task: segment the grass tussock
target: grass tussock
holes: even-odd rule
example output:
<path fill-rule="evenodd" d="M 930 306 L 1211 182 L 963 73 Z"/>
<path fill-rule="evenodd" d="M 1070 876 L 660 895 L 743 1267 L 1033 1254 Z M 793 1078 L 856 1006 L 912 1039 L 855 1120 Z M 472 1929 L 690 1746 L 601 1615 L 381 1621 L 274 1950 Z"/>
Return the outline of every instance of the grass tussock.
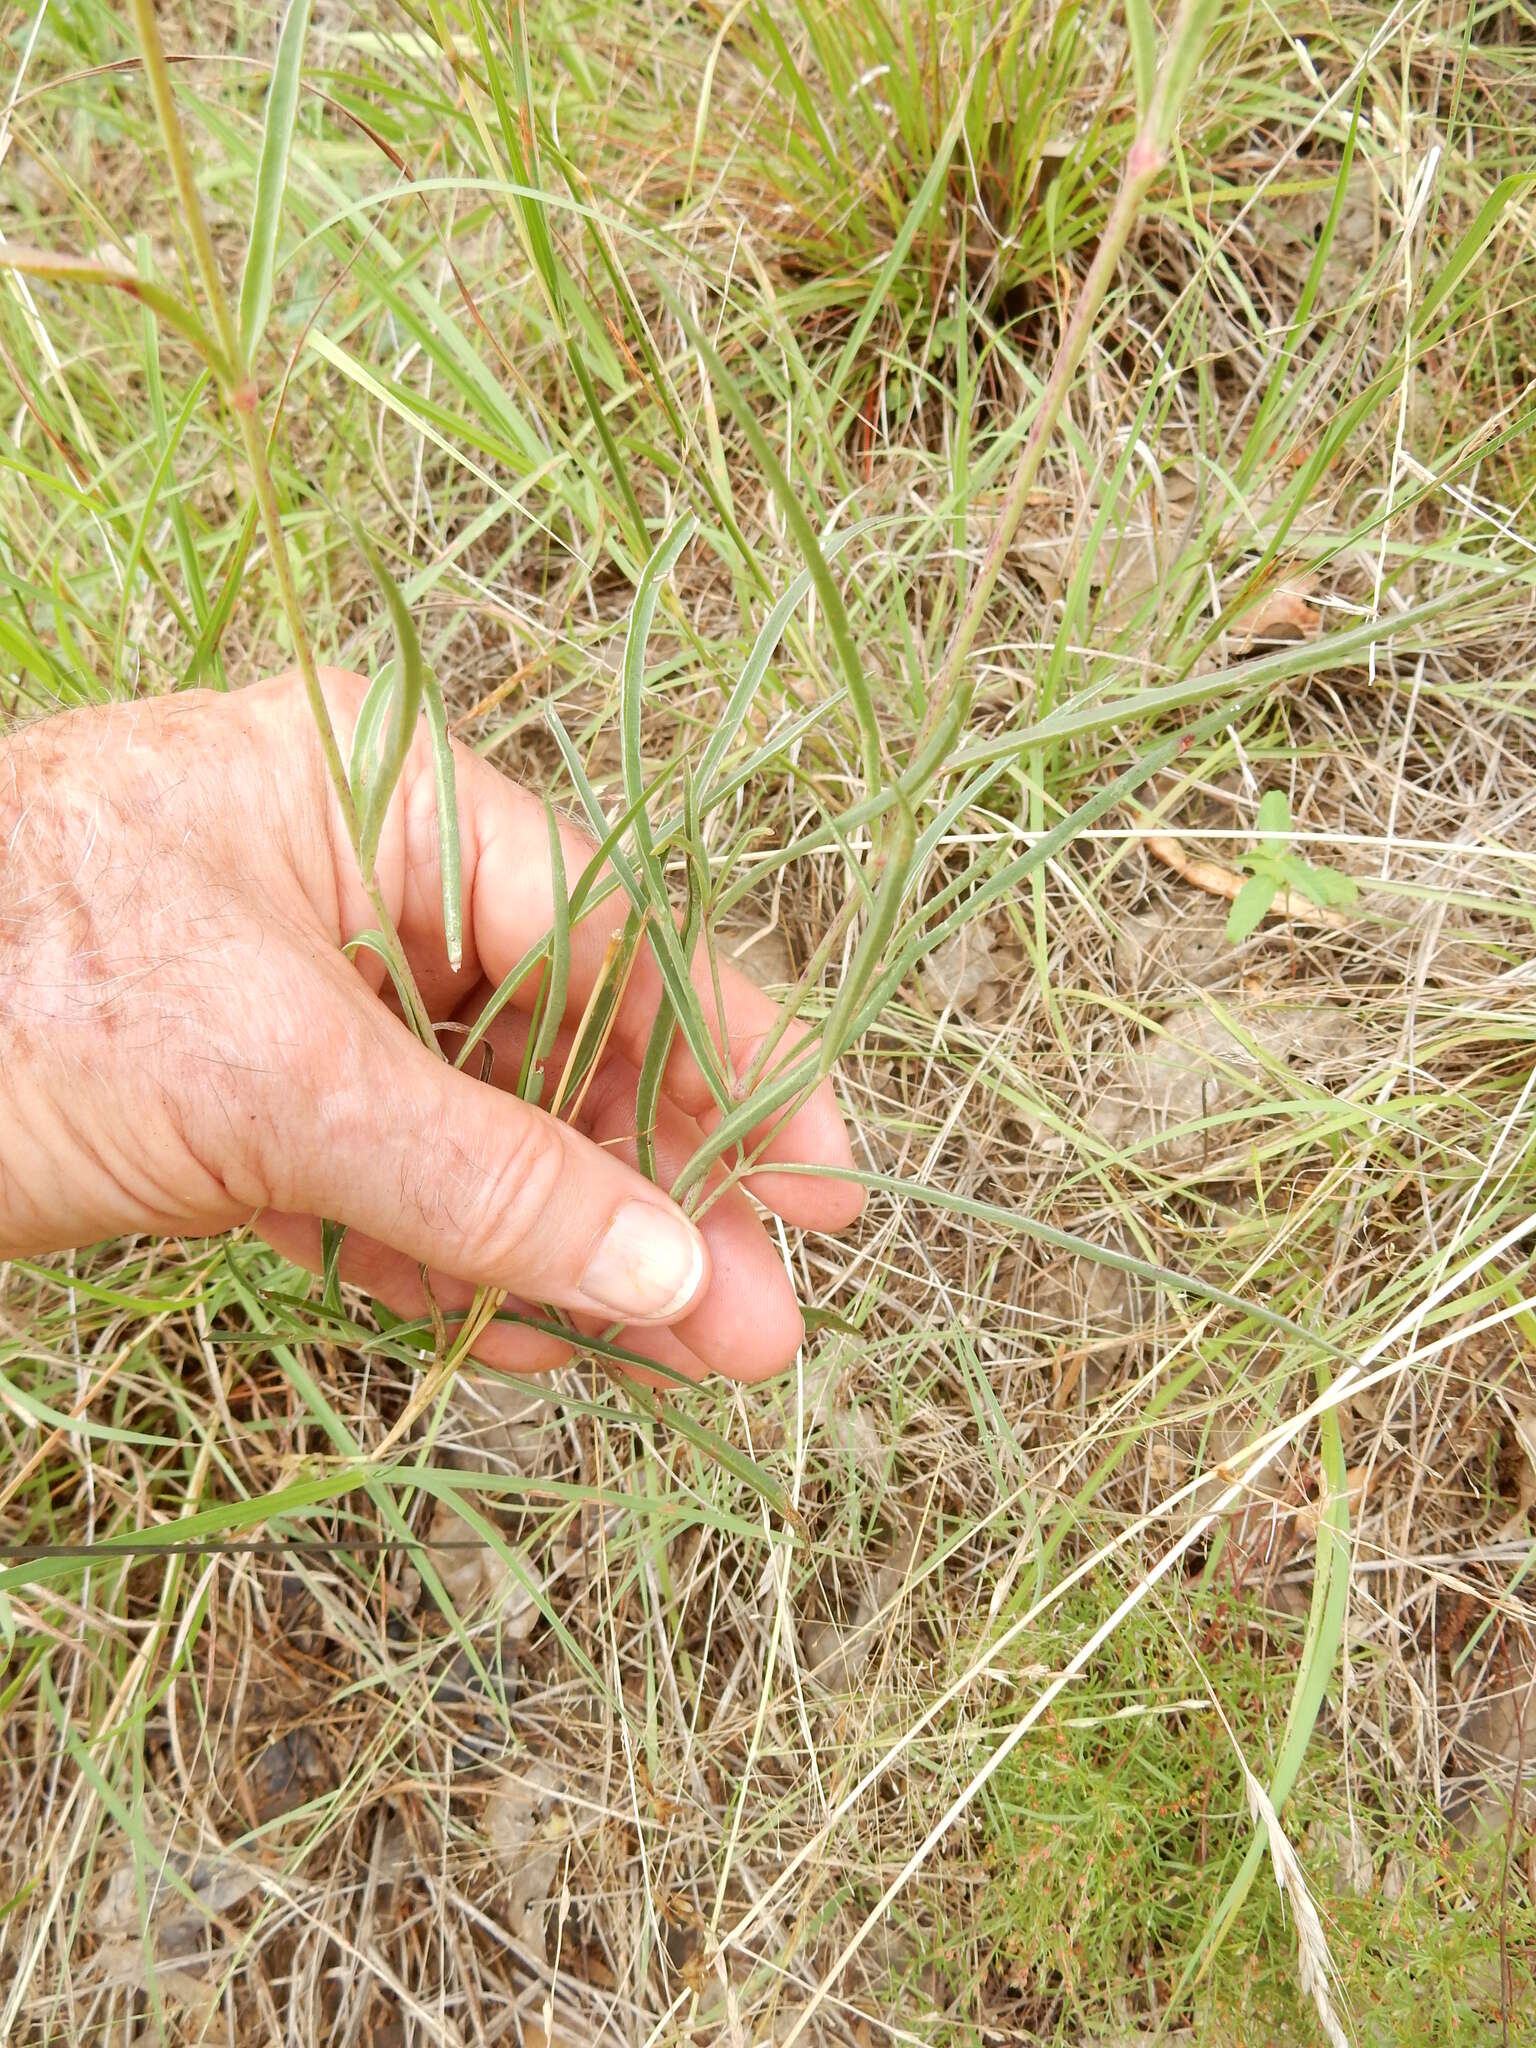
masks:
<path fill-rule="evenodd" d="M 97 270 L 0 269 L 0 691 L 6 715 L 254 677 L 296 653 L 417 677 L 463 738 L 602 828 L 643 796 L 648 838 L 628 837 L 637 906 L 673 901 L 838 1049 L 871 1205 L 855 1239 L 783 1242 L 814 1330 L 792 1379 L 637 1399 L 590 1365 L 537 1385 L 433 1371 L 432 1336 L 323 1291 L 257 1244 L 126 1243 L 0 1271 L 0 1528 L 5 1546 L 71 1546 L 0 1570 L 0 2037 L 21 2041 L 1295 2043 L 1518 2040 L 1534 1987 L 1532 1513 L 1536 1500 L 1532 650 L 1532 20 L 1520 6 L 1208 13 L 1171 160 L 1122 222 L 1115 211 L 1149 89 L 1124 20 L 1082 8 L 770 0 L 736 9 L 315 7 L 278 214 L 254 200 L 274 69 L 272 10 L 235 4 L 159 17 L 216 271 L 237 295 L 255 220 L 274 223 L 269 310 L 249 338 L 278 524 L 251 501 L 251 455 L 192 328 L 154 317 L 124 277 L 212 318 L 130 26 L 93 0 L 8 22 L 0 230 Z"/>

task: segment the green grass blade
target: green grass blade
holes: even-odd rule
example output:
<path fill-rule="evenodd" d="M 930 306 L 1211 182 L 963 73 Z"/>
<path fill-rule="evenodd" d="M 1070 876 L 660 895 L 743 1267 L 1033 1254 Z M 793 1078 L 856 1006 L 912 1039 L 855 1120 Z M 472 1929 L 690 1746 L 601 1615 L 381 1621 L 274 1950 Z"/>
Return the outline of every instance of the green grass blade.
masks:
<path fill-rule="evenodd" d="M 267 100 L 251 230 L 241 284 L 238 316 L 243 371 L 248 372 L 266 324 L 272 300 L 278 242 L 300 91 L 303 50 L 313 0 L 291 0 L 281 27 Z"/>
<path fill-rule="evenodd" d="M 697 530 L 697 521 L 688 513 L 658 543 L 642 573 L 631 610 L 621 668 L 621 733 L 625 795 L 632 817 L 638 871 L 645 881 L 641 906 L 650 913 L 648 932 L 675 1018 L 705 1079 L 723 1108 L 728 1098 L 728 1087 L 719 1070 L 719 1056 L 692 983 L 688 961 L 673 920 L 665 874 L 657 857 L 646 802 L 647 794 L 641 750 L 641 726 L 645 681 L 645 657 L 654 613 L 663 580 Z"/>
<path fill-rule="evenodd" d="M 206 387 L 210 373 L 206 369 L 195 380 L 174 425 L 168 433 L 147 490 L 141 514 L 136 524 L 122 571 L 122 588 L 114 644 L 113 673 L 119 672 L 130 604 L 139 563 L 142 558 L 151 522 L 160 510 L 161 494 L 183 436 Z"/>
<path fill-rule="evenodd" d="M 630 611 L 621 666 L 620 714 L 625 795 L 634 817 L 633 831 L 641 867 L 653 887 L 652 908 L 660 910 L 667 902 L 666 884 L 657 864 L 644 798 L 645 786 L 641 747 L 646 655 L 652 623 L 662 583 L 697 530 L 697 519 L 690 513 L 683 516 L 659 542 L 644 567 Z"/>
<path fill-rule="evenodd" d="M 690 315 L 674 298 L 674 310 L 727 402 L 781 508 L 814 583 L 832 635 L 859 732 L 866 785 L 871 791 L 883 783 L 881 737 L 874 705 L 840 589 L 832 577 L 817 534 L 742 389 Z"/>
<path fill-rule="evenodd" d="M 549 847 L 553 910 L 548 963 L 540 993 L 536 1027 L 530 1035 L 520 1093 L 536 1106 L 542 1098 L 545 1078 L 544 1068 L 565 1014 L 570 966 L 571 910 L 559 823 L 546 798 L 545 808 Z"/>
<path fill-rule="evenodd" d="M 1150 107 L 1157 69 L 1156 42 L 1156 24 L 1148 0 L 1125 0 L 1125 12 L 1132 63 L 1136 103 L 1139 116 L 1144 120 Z"/>
<path fill-rule="evenodd" d="M 256 527 L 258 509 L 254 497 L 247 505 L 220 589 L 210 608 L 183 678 L 184 687 L 190 687 L 217 657 L 219 646 L 243 586 L 244 573 Z"/>
<path fill-rule="evenodd" d="M 462 862 L 453 750 L 441 688 L 434 670 L 426 667 L 423 678 L 423 696 L 430 739 L 439 835 L 441 892 L 446 947 L 450 967 L 457 973 L 463 961 L 463 913 Z"/>
<path fill-rule="evenodd" d="M 349 761 L 349 783 L 360 815 L 364 804 L 369 783 L 377 770 L 381 737 L 392 699 L 395 665 L 390 660 L 381 665 L 365 694 L 354 729 Z"/>
<path fill-rule="evenodd" d="M 9 270 L 47 282 L 67 282 L 106 287 L 123 293 L 148 307 L 158 319 L 188 341 L 228 389 L 233 387 L 232 369 L 214 338 L 193 310 L 160 283 L 96 260 L 33 248 L 13 241 L 0 241 L 0 270 Z"/>
<path fill-rule="evenodd" d="M 799 570 L 765 620 L 696 769 L 701 810 L 708 811 L 714 799 L 714 780 L 738 735 L 791 619 L 813 584 L 812 571 L 807 567 Z M 869 530 L 872 522 L 865 522 L 840 532 L 824 550 L 829 564 L 852 539 Z"/>
<path fill-rule="evenodd" d="M 953 110 L 935 150 L 933 160 L 869 292 L 831 374 L 827 403 L 829 413 L 842 395 L 873 324 L 885 302 L 892 285 L 908 261 L 913 241 L 949 177 L 950 162 L 961 135 L 980 66 L 979 61 L 972 64 L 957 94 Z"/>
<path fill-rule="evenodd" d="M 359 529 L 356 538 L 385 600 L 394 633 L 395 651 L 387 727 L 380 755 L 360 805 L 358 856 L 364 882 L 371 881 L 383 822 L 412 745 L 424 694 L 424 664 L 415 626 L 400 589 L 373 545 Z M 457 836 L 457 813 L 450 820 L 438 822 Z"/>
<path fill-rule="evenodd" d="M 347 1227 L 324 1219 L 321 1225 L 322 1253 L 322 1304 L 327 1311 L 339 1315 L 342 1311 L 339 1280 L 339 1261 Z"/>

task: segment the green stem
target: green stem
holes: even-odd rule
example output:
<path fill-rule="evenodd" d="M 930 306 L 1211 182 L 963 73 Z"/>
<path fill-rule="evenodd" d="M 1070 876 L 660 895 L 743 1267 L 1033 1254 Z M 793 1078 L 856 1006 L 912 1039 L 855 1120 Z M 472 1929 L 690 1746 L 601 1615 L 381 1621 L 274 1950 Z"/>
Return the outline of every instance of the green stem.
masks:
<path fill-rule="evenodd" d="M 398 983 L 409 1002 L 411 1026 L 426 1045 L 439 1051 L 429 1015 L 417 989 L 396 928 L 374 874 L 363 867 L 359 846 L 359 822 L 346 768 L 325 699 L 293 572 L 260 418 L 259 397 L 243 350 L 196 183 L 193 163 L 172 90 L 170 73 L 152 0 L 133 0 L 134 17 L 159 126 L 226 366 L 213 366 L 235 380 L 225 391 L 237 419 L 277 583 L 279 599 L 294 643 L 295 659 L 317 731 L 327 773 Z"/>

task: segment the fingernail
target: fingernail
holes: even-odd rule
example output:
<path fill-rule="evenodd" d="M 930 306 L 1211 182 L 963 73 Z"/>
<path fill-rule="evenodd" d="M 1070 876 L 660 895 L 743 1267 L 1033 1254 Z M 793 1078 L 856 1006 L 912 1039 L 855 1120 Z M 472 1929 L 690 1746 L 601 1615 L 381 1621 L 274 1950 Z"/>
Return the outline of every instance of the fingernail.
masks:
<path fill-rule="evenodd" d="M 582 1276 L 581 1289 L 594 1305 L 626 1319 L 667 1320 L 684 1309 L 698 1289 L 706 1259 L 701 1236 L 685 1219 L 655 1204 L 635 1200 L 618 1209 Z"/>

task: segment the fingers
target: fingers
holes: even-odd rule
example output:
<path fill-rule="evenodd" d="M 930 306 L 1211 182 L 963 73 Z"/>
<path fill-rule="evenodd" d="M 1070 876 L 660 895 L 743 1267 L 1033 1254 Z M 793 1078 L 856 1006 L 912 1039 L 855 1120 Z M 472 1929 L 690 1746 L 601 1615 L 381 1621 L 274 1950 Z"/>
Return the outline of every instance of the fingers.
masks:
<path fill-rule="evenodd" d="M 481 975 L 494 989 L 548 932 L 554 919 L 554 889 L 545 803 L 459 744 L 454 750 L 464 910 L 464 960 L 456 974 L 447 964 L 441 898 L 441 862 L 429 744 L 424 731 L 408 763 L 379 848 L 378 875 L 397 912 L 401 937 L 434 1015 L 458 1009 Z M 748 1135 L 746 1150 L 762 1150 L 762 1164 L 747 1183 L 757 1197 L 790 1221 L 825 1231 L 843 1228 L 860 1214 L 865 1195 L 854 1183 L 772 1172 L 774 1161 L 845 1170 L 854 1162 L 830 1080 L 823 1080 L 791 1115 L 780 1114 Z M 737 970 L 721 962 L 717 981 L 705 946 L 699 945 L 689 973 L 708 1030 L 733 1082 L 745 1074 L 780 1020 L 780 1009 Z M 609 941 L 623 926 L 630 905 L 617 889 L 579 919 L 572 931 L 567 1015 L 579 1016 L 603 970 Z M 648 944 L 642 947 L 615 1024 L 614 1045 L 635 1067 L 642 1063 L 664 987 Z M 681 1109 L 710 1126 L 718 1120 L 718 1105 L 680 1033 L 664 1076 L 667 1092 Z M 362 678 L 326 670 L 322 678 L 345 752 L 366 686 Z M 585 834 L 561 820 L 559 830 L 567 893 L 575 888 L 596 850 Z M 341 937 L 350 939 L 375 921 L 353 872 L 340 893 Z M 775 1048 L 767 1071 L 778 1070 L 804 1040 L 804 1030 L 793 1025 Z M 323 878 L 334 899 L 337 877 L 350 869 L 343 844 Z M 512 999 L 525 1012 L 535 1000 L 540 975 L 533 973 Z"/>
<path fill-rule="evenodd" d="M 780 1255 L 743 1192 L 729 1187 L 707 1208 L 700 1225 L 710 1250 L 711 1284 L 665 1334 L 672 1344 L 680 1342 L 697 1358 L 731 1378 L 752 1383 L 789 1368 L 804 1338 L 803 1320 L 795 1292 Z M 632 1163 L 636 1158 L 635 1104 L 638 1075 L 627 1064 L 615 1061 L 607 1065 L 583 1106 L 582 1125 L 610 1156 Z M 665 1182 L 679 1175 L 698 1142 L 698 1127 L 673 1104 L 659 1105 L 653 1138 L 658 1176 Z M 646 1347 L 651 1354 L 671 1364 L 666 1352 Z"/>
<path fill-rule="evenodd" d="M 824 1079 L 788 1116 L 782 1110 L 752 1129 L 745 1142 L 745 1152 L 762 1160 L 744 1182 L 754 1196 L 786 1220 L 809 1228 L 832 1231 L 848 1227 L 862 1213 L 865 1192 L 855 1183 L 771 1172 L 775 1160 L 839 1170 L 854 1165 L 848 1135 L 830 1079 Z M 780 1024 L 781 1008 L 744 976 L 724 962 L 718 963 L 719 998 L 707 948 L 699 945 L 689 971 L 712 1042 L 724 1056 L 727 1073 L 737 1081 L 749 1073 L 763 1045 Z M 665 987 L 660 970 L 648 948 L 632 974 L 614 1031 L 615 1046 L 637 1067 L 642 1064 Z M 678 1031 L 663 1081 L 668 1095 L 677 1106 L 697 1119 L 706 1132 L 714 1130 L 722 1114 L 693 1054 Z M 765 1079 L 787 1066 L 808 1037 L 804 1026 L 792 1021 L 770 1053 Z"/>
<path fill-rule="evenodd" d="M 281 1118 L 268 1142 L 262 1177 L 271 1208 L 333 1218 L 418 1262 L 472 1285 L 491 1285 L 529 1299 L 625 1322 L 669 1323 L 688 1311 L 707 1285 L 710 1263 L 704 1240 L 673 1203 L 640 1175 L 575 1131 L 499 1090 L 484 1087 L 427 1051 L 356 982 L 339 972 L 335 989 L 312 976 L 296 1061 L 308 1098 L 305 1113 Z"/>
<path fill-rule="evenodd" d="M 450 1341 L 456 1336 L 475 1290 L 441 1273 L 429 1273 L 424 1286 L 420 1270 L 401 1254 L 353 1230 L 344 1238 L 339 1263 L 339 1276 L 404 1318 L 429 1320 L 434 1303 L 443 1316 Z M 556 1370 L 581 1349 L 579 1336 L 568 1341 L 512 1321 L 492 1320 L 473 1344 L 470 1356 L 496 1371 L 531 1375 Z M 654 1373 L 637 1366 L 616 1363 L 613 1368 L 659 1390 L 674 1383 L 674 1375 L 695 1383 L 707 1377 L 711 1368 L 665 1326 L 642 1326 L 621 1331 L 616 1342 L 619 1348 L 655 1362 L 666 1370 Z M 320 1219 L 267 1209 L 256 1219 L 256 1232 L 285 1258 L 317 1275 L 324 1271 Z M 502 1309 L 537 1314 L 537 1309 L 509 1297 Z M 596 1335 L 601 1318 L 581 1317 L 587 1335 Z"/>
<path fill-rule="evenodd" d="M 471 801 L 476 855 L 469 907 L 476 956 L 489 984 L 496 986 L 551 927 L 554 911 L 547 824 L 542 805 L 474 755 L 466 755 L 460 775 L 461 802 Z M 755 1195 L 787 1220 L 824 1231 L 844 1228 L 861 1214 L 865 1193 L 853 1183 L 771 1173 L 774 1160 L 840 1170 L 853 1166 L 847 1131 L 829 1078 L 793 1111 L 756 1128 L 746 1141 L 749 1154 L 762 1147 L 763 1166 L 747 1182 Z M 781 1008 L 726 962 L 712 969 L 708 947 L 700 943 L 688 970 L 707 1029 L 733 1081 L 745 1075 L 781 1019 Z M 580 1016 L 603 969 L 610 939 L 623 927 L 630 904 L 617 890 L 577 921 L 572 933 L 567 1015 Z M 637 1069 L 642 1064 L 665 987 L 649 943 L 636 959 L 614 1027 L 613 1044 Z M 681 1109 L 712 1127 L 719 1109 L 696 1059 L 679 1032 L 664 1076 L 665 1089 Z M 561 825 L 567 889 L 575 887 L 596 849 L 573 828 Z M 806 1039 L 804 1028 L 793 1023 L 773 1050 L 767 1072 L 780 1069 Z M 513 1002 L 525 1011 L 534 1001 L 539 979 L 532 975 Z"/>
<path fill-rule="evenodd" d="M 430 1273 L 431 1299 L 421 1279 L 421 1269 L 400 1253 L 357 1231 L 347 1232 L 338 1262 L 341 1280 L 366 1292 L 398 1315 L 414 1320 L 430 1317 L 433 1301 L 444 1316 L 451 1336 L 455 1335 L 474 1294 L 473 1286 L 441 1273 Z M 487 1365 L 506 1372 L 533 1373 L 553 1370 L 569 1359 L 572 1346 L 544 1332 L 505 1322 L 491 1322 L 474 1345 L 473 1355 Z M 283 1256 L 317 1274 L 323 1271 L 320 1219 L 268 1209 L 257 1218 L 256 1231 Z"/>
<path fill-rule="evenodd" d="M 662 1346 L 643 1340 L 659 1333 L 629 1330 L 618 1341 L 669 1364 L 674 1362 L 670 1347 L 680 1341 L 702 1365 L 741 1380 L 754 1381 L 789 1367 L 803 1338 L 803 1320 L 782 1258 L 741 1190 L 730 1187 L 713 1198 L 699 1222 L 710 1258 L 711 1285 L 671 1327 Z M 620 1056 L 610 1054 L 581 1098 L 576 1125 L 612 1158 L 630 1165 L 638 1160 L 636 1129 L 637 1070 Z M 660 1103 L 652 1135 L 657 1174 L 663 1184 L 677 1176 L 700 1143 L 700 1127 L 670 1102 Z M 526 1021 L 502 1015 L 487 1033 L 494 1052 L 492 1079 L 510 1087 L 520 1072 L 526 1038 Z M 559 1067 L 567 1048 L 557 1046 L 550 1066 Z"/>

